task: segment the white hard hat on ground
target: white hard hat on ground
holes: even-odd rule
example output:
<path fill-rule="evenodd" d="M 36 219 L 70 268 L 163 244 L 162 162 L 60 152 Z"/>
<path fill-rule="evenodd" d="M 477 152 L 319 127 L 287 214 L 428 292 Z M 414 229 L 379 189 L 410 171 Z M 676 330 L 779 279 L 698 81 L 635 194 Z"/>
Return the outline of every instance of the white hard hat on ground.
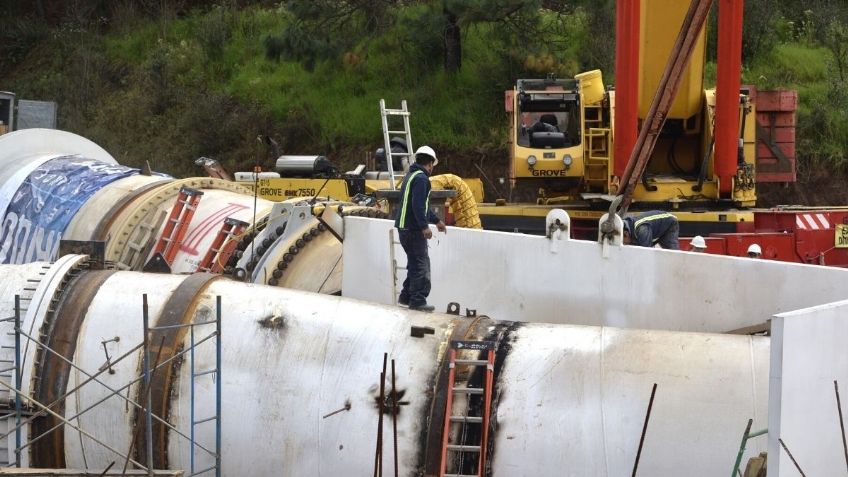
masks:
<path fill-rule="evenodd" d="M 434 166 L 438 164 L 438 159 L 435 152 L 433 148 L 426 146 L 421 146 L 416 150 L 415 155 L 423 154 L 432 157 L 434 160 L 433 164 Z"/>
<path fill-rule="evenodd" d="M 757 244 L 751 244 L 748 248 L 747 252 L 750 256 L 750 254 L 762 255 L 762 251 L 760 246 Z"/>
<path fill-rule="evenodd" d="M 705 242 L 705 240 L 702 236 L 698 235 L 693 238 L 690 243 L 692 247 L 702 249 L 708 248 Z"/>

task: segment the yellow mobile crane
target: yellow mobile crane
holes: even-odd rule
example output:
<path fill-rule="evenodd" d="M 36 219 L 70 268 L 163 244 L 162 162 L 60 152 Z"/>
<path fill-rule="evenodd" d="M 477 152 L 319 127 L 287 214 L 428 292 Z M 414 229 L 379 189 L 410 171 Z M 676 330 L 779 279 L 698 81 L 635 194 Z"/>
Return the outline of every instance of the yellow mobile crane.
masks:
<path fill-rule="evenodd" d="M 676 0 L 642 0 L 640 10 L 619 14 L 619 21 L 635 21 L 625 14 L 636 15 L 643 31 L 624 54 L 638 58 L 640 67 L 630 79 L 619 73 L 617 91 L 604 89 L 601 72 L 597 70 L 579 74 L 572 79 L 522 79 L 506 94 L 505 103 L 509 124 L 509 187 L 504 205 L 486 204 L 479 208 L 485 229 L 536 231 L 548 210 L 555 207 L 566 209 L 577 223 L 575 231 L 579 231 L 581 219 L 586 219 L 589 230 L 608 206 L 610 197 L 620 193 L 621 183 L 630 155 L 616 148 L 616 140 L 625 135 L 616 129 L 616 114 L 624 114 L 625 104 L 617 105 L 616 94 L 629 85 L 628 92 L 636 101 L 630 104 L 643 128 L 656 118 L 648 118 L 653 96 L 663 94 L 668 85 L 662 84 L 663 74 L 687 14 L 689 3 Z M 665 117 L 645 169 L 632 193 L 633 208 L 675 210 L 686 232 L 717 231 L 735 231 L 736 224 L 753 220 L 752 213 L 743 209 L 755 205 L 756 133 L 755 109 L 749 89 L 738 89 L 737 113 L 739 127 L 735 132 L 736 154 L 717 158 L 715 145 L 716 89 L 704 90 L 705 34 L 702 27 L 690 37 L 691 52 L 686 70 L 678 71 L 679 87 Z"/>

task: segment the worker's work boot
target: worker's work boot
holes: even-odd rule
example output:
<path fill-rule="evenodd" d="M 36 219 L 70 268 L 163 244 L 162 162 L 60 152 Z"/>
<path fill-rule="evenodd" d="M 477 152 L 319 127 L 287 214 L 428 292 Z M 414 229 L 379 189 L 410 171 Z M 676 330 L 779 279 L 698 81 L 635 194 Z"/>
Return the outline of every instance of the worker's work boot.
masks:
<path fill-rule="evenodd" d="M 408 297 L 402 295 L 398 298 L 397 303 L 398 305 L 403 306 L 409 306 L 409 301 Z"/>
<path fill-rule="evenodd" d="M 409 307 L 410 310 L 426 312 L 433 312 L 436 308 L 432 305 L 425 304 L 420 305 L 410 306 Z"/>

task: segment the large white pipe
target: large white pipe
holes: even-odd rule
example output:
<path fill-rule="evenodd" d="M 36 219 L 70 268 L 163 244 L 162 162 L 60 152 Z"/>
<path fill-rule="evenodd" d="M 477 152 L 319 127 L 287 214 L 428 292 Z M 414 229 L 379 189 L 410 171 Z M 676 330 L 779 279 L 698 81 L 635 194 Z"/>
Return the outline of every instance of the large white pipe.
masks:
<path fill-rule="evenodd" d="M 76 365 L 92 374 L 105 367 L 104 344 L 113 360 L 131 350 L 142 338 L 142 294 L 147 294 L 152 325 L 214 320 L 216 296 L 222 298 L 222 443 L 223 475 L 367 475 L 372 473 L 378 416 L 376 403 L 383 352 L 397 363 L 397 387 L 404 403 L 397 420 L 400 475 L 429 475 L 439 460 L 445 392 L 446 350 L 450 339 L 484 339 L 498 342 L 490 460 L 492 475 L 623 475 L 631 471 L 653 382 L 659 386 L 640 464 L 639 474 L 711 476 L 730 471 L 741 431 L 750 416 L 762 428 L 766 417 L 768 376 L 768 338 L 521 323 L 415 312 L 343 298 L 230 281 L 205 275 L 152 275 L 133 272 L 87 271 L 79 257 L 69 256 L 44 274 L 33 300 L 53 306 L 29 308 L 24 328 L 44 329 L 43 340 L 68 353 Z M 66 425 L 59 436 L 42 439 L 24 456 L 28 464 L 101 469 L 122 458 Z M 122 453 L 129 449 L 141 416 L 114 395 L 73 422 Z M 190 429 L 189 361 L 184 360 L 154 377 L 153 406 L 185 435 Z M 60 367 L 60 360 L 44 356 L 26 361 L 24 393 L 48 402 L 87 379 L 84 372 Z M 173 469 L 189 468 L 189 444 L 174 431 L 163 432 L 154 424 L 153 456 L 158 464 Z M 141 353 L 135 352 L 99 378 L 115 391 L 139 376 Z M 66 401 L 62 413 L 68 418 L 111 393 L 98 383 L 88 383 Z M 160 332 L 151 334 L 151 356 L 164 360 L 188 346 L 190 337 Z M 196 421 L 215 414 L 214 377 L 206 375 L 197 379 Z M 215 349 L 210 340 L 195 349 L 197 371 L 214 368 Z M 198 443 L 214 448 L 214 423 L 197 425 Z M 386 470 L 392 467 L 390 416 L 384 426 Z M 0 277 L 24 276 L 40 269 L 35 264 L 23 274 L 14 266 L 0 267 Z M 418 339 L 409 334 L 412 326 L 432 327 L 435 333 Z M 213 463 L 203 451 L 196 451 L 197 471 Z M 460 378 L 459 385 L 478 384 L 479 373 Z M 208 334 L 214 324 L 196 328 L 197 340 Z M 11 289 L 22 282 L 10 277 L 0 287 Z M 140 386 L 134 385 L 128 396 L 141 400 Z M 146 448 L 143 431 L 137 436 L 136 447 Z M 50 428 L 44 419 L 29 434 Z M 764 450 L 758 443 L 750 444 L 749 455 Z M 348 403 L 350 410 L 323 418 Z M 11 330 L 8 322 L 1 323 L 0 336 Z M 453 413 L 466 412 L 460 400 Z M 8 312 L 8 298 L 0 304 Z M 157 346 L 166 335 L 160 354 Z"/>
<path fill-rule="evenodd" d="M 247 189 L 235 183 L 211 178 L 194 178 L 178 180 L 162 175 L 144 175 L 138 170 L 121 166 L 105 151 L 91 141 L 67 132 L 51 130 L 26 130 L 4 135 L 0 142 L 0 263 L 27 263 L 33 261 L 49 261 L 57 258 L 60 240 L 105 241 L 105 258 L 125 270 L 140 270 L 154 255 L 154 246 L 161 235 L 182 187 L 200 190 L 203 194 L 183 241 L 169 266 L 173 273 L 190 273 L 196 271 L 222 229 L 225 219 L 230 218 L 248 223 L 247 231 L 235 238 L 246 254 L 242 259 L 232 258 L 224 272 L 244 276 L 254 281 L 329 293 L 338 293 L 340 289 L 340 247 L 335 240 L 319 237 L 296 250 L 304 253 L 291 263 L 291 270 L 279 279 L 273 276 L 277 265 L 302 236 L 317 225 L 307 204 L 299 204 L 298 215 L 306 213 L 309 217 L 294 224 L 273 216 L 272 202 L 256 197 Z M 274 222 L 274 230 L 260 231 L 268 221 Z M 286 224 L 283 235 L 273 232 Z M 259 262 L 270 264 L 267 269 L 259 266 Z M 274 246 L 262 246 L 262 242 L 271 242 Z M 251 242 L 258 235 L 258 244 Z"/>

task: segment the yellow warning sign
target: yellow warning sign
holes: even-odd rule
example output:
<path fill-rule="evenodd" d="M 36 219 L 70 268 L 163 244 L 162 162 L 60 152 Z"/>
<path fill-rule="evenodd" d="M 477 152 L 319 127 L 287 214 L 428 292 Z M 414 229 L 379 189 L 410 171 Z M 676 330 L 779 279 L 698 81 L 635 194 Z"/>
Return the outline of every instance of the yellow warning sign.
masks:
<path fill-rule="evenodd" d="M 848 224 L 837 224 L 835 230 L 835 248 L 848 248 Z"/>

